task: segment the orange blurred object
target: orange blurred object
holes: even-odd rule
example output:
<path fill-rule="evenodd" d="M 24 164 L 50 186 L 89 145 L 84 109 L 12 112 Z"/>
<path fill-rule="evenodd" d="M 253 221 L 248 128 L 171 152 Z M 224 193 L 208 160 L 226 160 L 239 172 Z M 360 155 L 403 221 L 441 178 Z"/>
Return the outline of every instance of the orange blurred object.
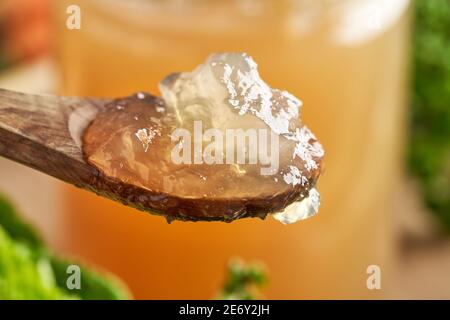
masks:
<path fill-rule="evenodd" d="M 4 51 L 6 56 L 13 62 L 23 60 L 30 59 L 43 54 L 48 53 L 50 36 L 50 20 L 49 0 L 6 0 L 1 6 L 3 19 L 2 23 L 4 30 L 4 44 L 5 46 Z"/>

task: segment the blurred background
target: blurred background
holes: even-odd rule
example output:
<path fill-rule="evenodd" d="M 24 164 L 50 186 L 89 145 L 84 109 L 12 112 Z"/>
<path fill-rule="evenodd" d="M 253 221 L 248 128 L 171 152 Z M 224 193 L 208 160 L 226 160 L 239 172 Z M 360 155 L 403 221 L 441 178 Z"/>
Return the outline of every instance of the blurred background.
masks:
<path fill-rule="evenodd" d="M 348 298 L 450 298 L 450 218 L 449 195 L 450 171 L 450 0 L 136 0 L 1 0 L 0 5 L 0 87 L 27 92 L 69 95 L 115 97 L 143 90 L 158 94 L 157 83 L 172 71 L 190 71 L 214 51 L 243 51 L 249 53 L 259 65 L 262 78 L 272 86 L 285 89 L 304 101 L 303 116 L 326 150 L 326 168 L 318 186 L 322 196 L 320 212 L 316 217 L 294 225 L 284 226 L 269 218 L 265 221 L 247 219 L 230 223 L 168 223 L 162 218 L 141 213 L 68 185 L 2 158 L 0 162 L 0 191 L 41 234 L 47 247 L 60 255 L 75 258 L 117 275 L 129 288 L 133 297 L 139 299 L 206 299 L 214 297 L 223 283 L 226 262 L 233 257 L 264 263 L 269 274 L 264 296 L 271 299 Z M 372 265 L 380 266 L 381 290 L 367 289 L 367 268 Z M 67 21 L 75 17 L 80 8 L 81 29 L 68 28 Z"/>

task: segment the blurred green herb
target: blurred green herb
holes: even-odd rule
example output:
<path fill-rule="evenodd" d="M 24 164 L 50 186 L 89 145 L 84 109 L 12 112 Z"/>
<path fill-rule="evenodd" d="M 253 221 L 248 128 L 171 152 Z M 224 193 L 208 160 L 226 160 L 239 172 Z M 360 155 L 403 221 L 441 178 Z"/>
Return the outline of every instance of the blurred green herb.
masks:
<path fill-rule="evenodd" d="M 410 147 L 409 162 L 411 171 L 421 182 L 424 195 L 427 204 L 442 222 L 446 229 L 450 231 L 450 93 L 450 0 L 415 0 L 415 25 L 413 55 L 414 63 L 414 76 L 412 101 L 413 105 L 412 120 L 412 135 Z"/>
<path fill-rule="evenodd" d="M 267 277 L 264 266 L 257 264 L 246 264 L 239 260 L 233 258 L 228 265 L 227 272 L 227 277 L 221 293 L 218 299 L 231 300 L 250 300 L 259 298 L 260 294 L 259 289 L 267 283 Z"/>
<path fill-rule="evenodd" d="M 6 31 L 5 25 L 3 20 L 2 22 L 2 16 L 1 18 L 2 13 L 0 12 L 0 72 L 8 68 L 10 64 L 7 58 L 7 56 L 4 49 L 5 45 L 5 29 Z M 1 7 L 0 10 L 1 11 Z"/>
<path fill-rule="evenodd" d="M 0 72 L 6 69 L 9 65 L 8 61 L 7 60 L 2 54 L 0 51 Z"/>
<path fill-rule="evenodd" d="M 32 228 L 21 220 L 12 205 L 0 196 L 0 300 L 10 299 L 128 299 L 128 293 L 121 283 L 111 276 L 101 275 L 80 265 L 81 272 L 81 290 L 68 290 L 66 283 L 68 276 L 67 269 L 71 264 L 79 265 L 75 262 L 58 258 L 45 248 L 40 238 Z"/>

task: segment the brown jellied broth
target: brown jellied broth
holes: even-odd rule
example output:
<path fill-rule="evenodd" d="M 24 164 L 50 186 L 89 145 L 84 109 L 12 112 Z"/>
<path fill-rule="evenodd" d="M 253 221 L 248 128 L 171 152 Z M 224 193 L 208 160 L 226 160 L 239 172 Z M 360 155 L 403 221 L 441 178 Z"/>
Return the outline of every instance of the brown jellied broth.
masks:
<path fill-rule="evenodd" d="M 282 203 L 260 209 L 262 214 L 272 210 L 281 211 L 292 202 L 301 201 L 308 197 L 320 173 L 321 162 L 324 152 L 314 136 L 300 121 L 301 101 L 285 91 L 270 88 L 259 76 L 256 63 L 248 55 L 241 53 L 212 54 L 207 61 L 192 72 L 171 75 L 161 82 L 162 99 L 141 92 L 129 97 L 116 100 L 109 104 L 97 115 L 84 134 L 83 149 L 88 162 L 100 169 L 104 175 L 117 179 L 122 183 L 137 186 L 159 195 L 159 201 L 165 200 L 164 195 L 189 199 L 207 199 L 207 208 L 193 207 L 191 212 L 183 212 L 184 216 L 199 216 L 198 210 L 205 211 L 204 216 L 227 215 L 230 219 L 242 216 L 246 205 L 238 206 L 230 200 L 245 202 L 262 200 Z M 319 197 L 314 189 L 314 211 L 299 215 L 303 219 L 317 212 Z M 215 200 L 230 201 L 230 206 L 223 213 L 221 207 L 213 205 Z M 175 204 L 167 209 L 176 214 Z M 293 218 L 282 222 L 294 222 L 299 219 Z"/>

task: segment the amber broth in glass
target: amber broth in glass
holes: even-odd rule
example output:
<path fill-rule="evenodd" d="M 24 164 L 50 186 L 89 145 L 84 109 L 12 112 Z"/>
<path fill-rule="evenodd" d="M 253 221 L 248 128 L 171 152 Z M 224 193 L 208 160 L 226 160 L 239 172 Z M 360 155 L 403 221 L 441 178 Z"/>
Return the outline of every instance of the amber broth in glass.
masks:
<path fill-rule="evenodd" d="M 66 209 L 58 248 L 64 252 L 77 255 L 115 272 L 127 282 L 136 298 L 206 299 L 214 297 L 222 284 L 226 262 L 235 255 L 246 260 L 263 262 L 269 271 L 270 282 L 265 293 L 267 298 L 372 298 L 386 293 L 393 245 L 391 222 L 393 197 L 402 171 L 402 154 L 404 141 L 409 20 L 409 0 L 357 1 L 352 0 L 332 1 L 193 1 L 189 3 L 175 1 L 55 0 L 56 23 L 58 31 L 57 55 L 62 76 L 61 94 L 73 95 L 119 97 L 143 90 L 159 95 L 157 83 L 171 72 L 191 70 L 213 52 L 244 51 L 251 55 L 259 65 L 260 74 L 271 86 L 287 90 L 303 101 L 302 117 L 323 144 L 325 151 L 325 172 L 317 184 L 323 200 L 318 216 L 286 227 L 268 216 L 267 220 L 247 219 L 230 223 L 167 223 L 163 218 L 146 214 L 69 186 L 64 191 Z M 379 265 L 383 273 L 383 290 L 368 291 L 366 284 L 368 265 Z M 77 3 L 81 9 L 81 30 L 67 30 L 66 25 L 66 6 Z"/>

